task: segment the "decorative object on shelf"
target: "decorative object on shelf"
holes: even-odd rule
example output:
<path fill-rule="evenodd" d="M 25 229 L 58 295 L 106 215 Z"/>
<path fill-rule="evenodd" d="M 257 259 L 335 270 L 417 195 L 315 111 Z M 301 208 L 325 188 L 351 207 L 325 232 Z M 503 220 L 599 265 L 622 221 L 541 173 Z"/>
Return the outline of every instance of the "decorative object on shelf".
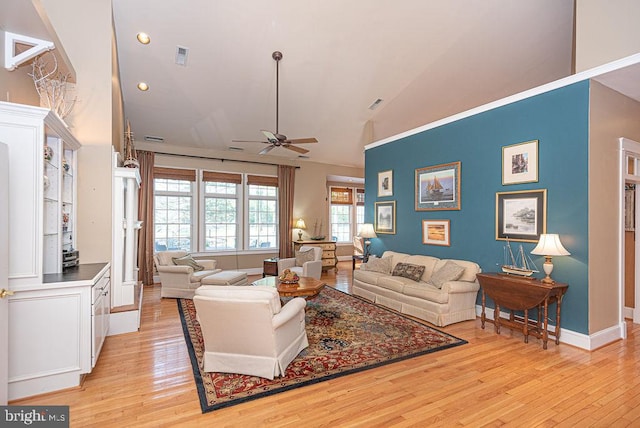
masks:
<path fill-rule="evenodd" d="M 538 182 L 538 139 L 526 142 L 502 147 L 502 184 L 505 185 L 523 183 Z"/>
<path fill-rule="evenodd" d="M 375 232 L 385 234 L 396 234 L 396 228 L 395 216 L 396 210 L 396 201 L 390 201 L 386 202 L 375 202 Z"/>
<path fill-rule="evenodd" d="M 367 260 L 369 255 L 371 242 L 370 239 L 373 238 L 377 238 L 377 234 L 375 232 L 373 224 L 369 223 L 364 223 L 361 228 L 359 236 L 365 239 L 364 245 L 364 249 L 363 260 Z"/>
<path fill-rule="evenodd" d="M 298 234 L 298 240 L 301 241 L 302 241 L 302 234 L 303 234 L 302 230 L 306 229 L 306 225 L 303 219 L 301 218 L 300 218 L 296 221 L 295 226 L 295 228 L 299 229 Z"/>
<path fill-rule="evenodd" d="M 68 173 L 70 169 L 70 166 L 65 157 L 64 159 L 63 157 L 62 162 L 62 167 L 64 171 Z"/>
<path fill-rule="evenodd" d="M 382 197 L 393 196 L 393 170 L 388 170 L 386 171 L 382 171 L 378 173 L 378 197 Z"/>
<path fill-rule="evenodd" d="M 450 220 L 422 220 L 422 228 L 423 244 L 437 245 L 442 246 L 450 246 Z"/>
<path fill-rule="evenodd" d="M 524 251 L 522 244 L 521 243 L 516 253 L 514 256 L 508 237 L 503 250 L 504 252 L 504 260 L 501 269 L 504 273 L 528 277 L 538 272 L 538 268 L 528 255 Z"/>
<path fill-rule="evenodd" d="M 565 249 L 560 240 L 558 234 L 541 234 L 538 244 L 530 253 L 537 255 L 542 255 L 546 258 L 543 267 L 546 277 L 540 280 L 545 283 L 552 283 L 556 282 L 550 276 L 553 269 L 552 256 L 561 256 L 570 255 L 570 253 Z"/>
<path fill-rule="evenodd" d="M 51 161 L 53 157 L 53 150 L 50 146 L 46 145 L 44 147 L 44 157 L 45 161 Z"/>
<path fill-rule="evenodd" d="M 62 214 L 62 227 L 64 232 L 66 232 L 67 231 L 70 217 L 69 215 L 70 214 L 65 212 L 65 213 Z"/>
<path fill-rule="evenodd" d="M 322 234 L 323 228 L 323 224 L 321 219 L 318 227 L 318 223 L 317 219 L 314 223 L 314 232 L 313 236 L 310 237 L 311 240 L 324 240 L 326 235 Z"/>
<path fill-rule="evenodd" d="M 59 72 L 56 56 L 51 54 L 54 62 L 51 71 L 48 63 L 44 61 L 42 57 L 36 57 L 32 63 L 32 73 L 28 74 L 33 80 L 36 90 L 39 94 L 41 106 L 48 108 L 54 112 L 62 119 L 66 117 L 74 107 L 78 97 L 69 98 L 67 93 L 70 86 L 69 79 L 72 75 Z"/>
<path fill-rule="evenodd" d="M 138 161 L 136 151 L 133 142 L 134 142 L 133 135 L 130 129 L 130 124 L 127 120 L 127 129 L 125 132 L 125 159 L 123 163 L 123 167 L 134 168 L 139 168 L 140 165 Z"/>
<path fill-rule="evenodd" d="M 415 211 L 443 210 L 460 210 L 460 177 L 461 161 L 456 162 L 415 169 Z"/>
<path fill-rule="evenodd" d="M 46 190 L 50 187 L 51 183 L 49 178 L 47 177 L 49 176 L 44 175 L 43 178 L 43 184 L 44 190 Z"/>
<path fill-rule="evenodd" d="M 512 192 L 500 192 L 496 193 L 496 239 L 526 242 L 537 242 L 541 234 L 546 233 L 546 189 L 532 190 Z"/>
<path fill-rule="evenodd" d="M 279 277 L 280 282 L 286 284 L 297 284 L 299 281 L 299 276 L 294 272 L 289 269 L 285 269 Z"/>

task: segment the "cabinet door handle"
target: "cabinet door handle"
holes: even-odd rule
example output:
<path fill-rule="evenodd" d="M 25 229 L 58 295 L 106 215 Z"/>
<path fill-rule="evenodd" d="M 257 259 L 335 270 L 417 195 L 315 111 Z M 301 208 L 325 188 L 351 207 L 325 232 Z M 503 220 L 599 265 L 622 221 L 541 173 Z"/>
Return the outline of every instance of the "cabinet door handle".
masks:
<path fill-rule="evenodd" d="M 0 299 L 5 298 L 9 296 L 15 295 L 14 294 L 14 292 L 3 288 L 1 289 L 0 290 Z"/>

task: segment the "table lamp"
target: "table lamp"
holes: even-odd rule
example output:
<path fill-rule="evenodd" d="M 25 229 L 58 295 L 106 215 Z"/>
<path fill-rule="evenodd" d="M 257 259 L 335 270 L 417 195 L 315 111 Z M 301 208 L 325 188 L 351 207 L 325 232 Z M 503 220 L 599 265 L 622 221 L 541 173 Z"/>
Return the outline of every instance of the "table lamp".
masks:
<path fill-rule="evenodd" d="M 378 238 L 371 223 L 364 223 L 361 228 L 360 237 L 365 239 L 364 257 L 366 261 L 369 254 L 369 248 L 371 244 L 370 238 Z"/>
<path fill-rule="evenodd" d="M 570 255 L 570 253 L 565 249 L 560 241 L 558 234 L 541 234 L 538 244 L 531 252 L 531 254 L 542 255 L 545 257 L 545 261 L 543 265 L 544 272 L 546 273 L 546 277 L 542 279 L 542 282 L 547 283 L 552 283 L 556 282 L 550 276 L 553 269 L 552 256 L 559 256 Z"/>
<path fill-rule="evenodd" d="M 298 236 L 298 241 L 302 241 L 302 230 L 306 229 L 306 225 L 303 219 L 301 218 L 300 218 L 296 221 L 295 226 L 295 228 L 299 229 Z"/>

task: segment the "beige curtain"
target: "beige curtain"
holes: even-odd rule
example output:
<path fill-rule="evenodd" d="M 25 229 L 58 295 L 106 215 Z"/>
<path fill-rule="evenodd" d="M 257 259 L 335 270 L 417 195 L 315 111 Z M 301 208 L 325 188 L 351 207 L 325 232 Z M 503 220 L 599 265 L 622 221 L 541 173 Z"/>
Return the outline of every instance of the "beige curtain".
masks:
<path fill-rule="evenodd" d="M 279 258 L 288 258 L 293 256 L 293 245 L 292 234 L 295 173 L 296 167 L 284 165 L 278 165 L 278 191 L 279 213 Z"/>
<path fill-rule="evenodd" d="M 149 285 L 153 284 L 153 275 L 154 271 L 153 258 L 154 247 L 153 244 L 153 229 L 154 221 L 153 216 L 154 208 L 153 203 L 154 153 L 146 151 L 137 151 L 137 158 L 140 164 L 141 185 L 138 197 L 138 218 L 143 221 L 138 238 L 138 257 L 139 279 L 145 285 Z"/>

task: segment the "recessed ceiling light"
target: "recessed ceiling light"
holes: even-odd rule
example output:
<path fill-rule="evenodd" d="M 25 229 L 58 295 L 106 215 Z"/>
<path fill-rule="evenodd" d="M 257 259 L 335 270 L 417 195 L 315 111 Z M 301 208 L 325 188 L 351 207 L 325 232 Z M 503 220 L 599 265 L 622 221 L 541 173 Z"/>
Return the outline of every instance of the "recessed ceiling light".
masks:
<path fill-rule="evenodd" d="M 149 89 L 149 85 L 145 82 L 140 82 L 137 84 L 137 88 L 141 91 L 147 91 Z"/>
<path fill-rule="evenodd" d="M 139 32 L 136 37 L 137 37 L 137 39 L 141 44 L 145 44 L 145 45 L 150 43 L 150 37 L 147 33 L 141 32 Z"/>

